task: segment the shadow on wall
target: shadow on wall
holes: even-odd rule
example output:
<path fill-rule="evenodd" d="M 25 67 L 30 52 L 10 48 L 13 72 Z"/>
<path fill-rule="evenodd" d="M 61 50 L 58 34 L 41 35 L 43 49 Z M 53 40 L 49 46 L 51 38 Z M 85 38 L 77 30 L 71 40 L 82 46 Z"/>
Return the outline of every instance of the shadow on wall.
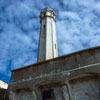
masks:
<path fill-rule="evenodd" d="M 8 90 L 6 89 L 0 88 L 0 100 L 9 100 Z"/>
<path fill-rule="evenodd" d="M 100 100 L 100 79 L 97 74 L 83 74 L 72 78 L 69 82 L 70 93 L 71 99 L 72 100 Z"/>

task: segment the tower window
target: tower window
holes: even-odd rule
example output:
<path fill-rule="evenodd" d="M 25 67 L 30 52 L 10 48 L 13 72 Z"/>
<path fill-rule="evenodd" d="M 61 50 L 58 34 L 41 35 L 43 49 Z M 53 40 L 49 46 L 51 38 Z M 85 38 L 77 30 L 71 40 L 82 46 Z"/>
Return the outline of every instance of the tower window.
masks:
<path fill-rule="evenodd" d="M 55 50 L 56 48 L 56 43 L 55 45 Z"/>
<path fill-rule="evenodd" d="M 45 25 L 43 25 L 44 30 L 45 29 Z"/>
<path fill-rule="evenodd" d="M 44 17 L 46 14 L 47 13 L 44 13 Z"/>

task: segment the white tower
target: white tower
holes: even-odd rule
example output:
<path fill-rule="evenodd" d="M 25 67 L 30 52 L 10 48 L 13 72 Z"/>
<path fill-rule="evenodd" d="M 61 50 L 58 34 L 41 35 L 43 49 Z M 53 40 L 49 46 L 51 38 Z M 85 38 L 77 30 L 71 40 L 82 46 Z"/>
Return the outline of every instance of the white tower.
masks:
<path fill-rule="evenodd" d="M 38 53 L 38 57 L 37 62 L 39 62 L 50 59 L 54 58 L 58 56 L 57 48 L 56 33 L 56 29 L 55 25 L 56 21 L 56 15 L 54 11 L 52 9 L 48 8 L 45 8 L 41 11 L 40 16 L 40 35 L 39 42 Z"/>

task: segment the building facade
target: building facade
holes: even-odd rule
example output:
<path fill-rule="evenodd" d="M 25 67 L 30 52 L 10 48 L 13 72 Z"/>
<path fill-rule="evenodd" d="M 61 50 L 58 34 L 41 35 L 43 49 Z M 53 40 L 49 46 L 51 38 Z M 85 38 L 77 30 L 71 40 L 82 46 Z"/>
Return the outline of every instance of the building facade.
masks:
<path fill-rule="evenodd" d="M 48 8 L 46 8 L 41 11 L 40 16 L 40 20 L 41 26 L 39 43 L 38 58 L 38 62 L 35 64 L 23 67 L 18 69 L 12 70 L 12 73 L 11 82 L 9 86 L 10 100 L 100 100 L 100 47 L 96 47 L 83 50 L 59 57 L 56 56 L 58 56 L 57 49 L 56 35 L 55 28 L 55 13 L 52 9 Z"/>
<path fill-rule="evenodd" d="M 0 81 L 0 100 L 9 100 L 8 88 L 8 84 L 4 82 L 1 80 Z"/>

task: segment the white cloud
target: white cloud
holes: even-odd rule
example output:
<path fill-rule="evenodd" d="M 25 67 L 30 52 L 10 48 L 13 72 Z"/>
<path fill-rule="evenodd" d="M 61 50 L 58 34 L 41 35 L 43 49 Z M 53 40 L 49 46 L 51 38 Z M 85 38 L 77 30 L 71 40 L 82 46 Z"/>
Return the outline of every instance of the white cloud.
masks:
<path fill-rule="evenodd" d="M 67 18 L 76 20 L 80 20 L 80 19 L 77 13 L 70 11 L 60 11 L 59 14 L 59 16 L 62 20 Z"/>
<path fill-rule="evenodd" d="M 98 2 L 94 5 L 94 10 L 95 8 L 98 12 L 99 9 L 100 12 L 100 1 Z"/>
<path fill-rule="evenodd" d="M 74 49 L 72 44 L 68 44 L 67 42 L 65 43 L 63 43 L 60 47 L 63 49 L 59 52 L 61 52 L 61 54 L 67 54 L 73 52 L 72 50 Z"/>
<path fill-rule="evenodd" d="M 1 73 L 5 73 L 7 70 L 7 66 L 6 68 L 5 64 L 0 64 L 0 71 Z"/>
<path fill-rule="evenodd" d="M 88 10 L 91 6 L 92 8 L 95 3 L 94 0 L 83 0 L 85 1 L 80 0 L 76 0 L 76 2 L 82 6 L 87 7 L 88 7 Z"/>

